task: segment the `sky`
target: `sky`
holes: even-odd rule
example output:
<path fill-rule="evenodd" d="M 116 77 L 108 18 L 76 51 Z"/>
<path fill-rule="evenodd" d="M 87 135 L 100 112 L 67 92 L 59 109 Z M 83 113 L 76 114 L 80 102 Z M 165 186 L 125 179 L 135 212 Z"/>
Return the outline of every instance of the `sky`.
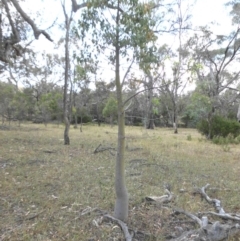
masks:
<path fill-rule="evenodd" d="M 213 31 L 218 34 L 228 34 L 230 29 L 232 29 L 231 18 L 228 14 L 230 10 L 223 6 L 225 2 L 226 4 L 226 0 L 196 0 L 196 3 L 192 9 L 192 21 L 193 25 L 197 26 L 202 25 L 208 25 L 212 22 L 219 23 L 212 27 Z M 47 22 L 43 21 L 39 22 L 41 28 L 46 28 L 50 26 L 53 21 L 57 18 L 59 20 L 63 19 L 63 14 L 61 6 L 60 1 L 48 0 L 37 0 L 33 1 L 31 0 L 27 0 L 26 3 L 27 8 L 34 12 L 37 4 L 43 13 L 44 10 L 44 15 L 47 16 Z M 35 43 L 41 48 L 52 49 L 55 45 L 46 40 L 44 36 L 40 36 L 41 44 Z M 70 0 L 66 0 L 66 3 L 71 2 Z M 53 35 L 54 41 L 57 41 L 55 35 L 55 39 Z M 39 2 L 39 4 L 35 3 Z"/>
<path fill-rule="evenodd" d="M 229 11 L 231 10 L 223 5 L 226 3 L 226 0 L 198 0 L 193 10 L 193 15 L 192 19 L 194 25 L 207 25 L 212 22 L 216 22 L 220 25 L 216 25 L 212 28 L 216 34 L 228 34 L 230 29 L 232 29 L 231 21 L 231 17 L 229 15 Z"/>
<path fill-rule="evenodd" d="M 194 6 L 191 8 L 192 12 L 192 20 L 193 26 L 202 26 L 207 25 L 217 34 L 228 34 L 232 28 L 231 22 L 231 18 L 229 15 L 230 10 L 225 7 L 226 0 L 197 0 Z M 46 29 L 52 24 L 55 19 L 58 19 L 59 22 L 64 20 L 62 8 L 59 0 L 36 0 L 34 1 L 30 0 L 26 0 L 26 7 L 33 15 L 36 10 L 36 4 L 42 14 L 47 17 L 43 18 L 36 18 L 39 28 Z M 54 33 L 50 30 L 51 35 L 55 43 L 50 43 L 45 37 L 41 35 L 39 40 L 34 42 L 35 49 L 44 50 L 47 52 L 54 52 L 58 51 L 54 48 L 56 42 L 59 40 L 60 34 L 58 34 L 57 25 L 52 29 L 54 29 Z M 106 66 L 104 79 L 108 81 L 115 76 L 110 70 L 110 66 Z M 164 42 L 169 44 L 168 37 L 162 38 Z M 71 7 L 71 0 L 64 0 L 69 3 L 68 7 Z M 214 25 L 210 25 L 211 22 L 219 23 Z M 76 15 L 80 13 L 78 11 Z M 64 54 L 64 51 L 61 53 Z M 174 40 L 171 41 L 174 42 Z"/>

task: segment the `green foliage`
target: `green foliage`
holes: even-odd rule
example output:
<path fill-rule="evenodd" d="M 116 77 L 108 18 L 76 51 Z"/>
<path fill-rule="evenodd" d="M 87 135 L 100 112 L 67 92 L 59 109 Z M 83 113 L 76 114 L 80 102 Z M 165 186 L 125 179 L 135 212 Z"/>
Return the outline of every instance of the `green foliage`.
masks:
<path fill-rule="evenodd" d="M 210 98 L 207 96 L 203 95 L 200 93 L 196 91 L 194 91 L 189 100 L 189 103 L 186 108 L 183 114 L 182 119 L 186 126 L 195 127 L 199 121 L 199 119 L 206 118 L 208 114 L 211 110 L 212 106 Z"/>
<path fill-rule="evenodd" d="M 117 102 L 116 98 L 112 97 L 110 97 L 107 102 L 104 108 L 102 113 L 104 117 L 112 117 L 117 116 Z"/>
<path fill-rule="evenodd" d="M 229 134 L 229 135 L 225 137 L 219 136 L 214 136 L 212 140 L 213 142 L 214 143 L 220 145 L 236 144 L 240 144 L 240 135 L 239 135 L 235 137 L 234 136 L 233 134 Z"/>
<path fill-rule="evenodd" d="M 39 99 L 38 110 L 39 108 L 38 118 L 42 119 L 45 122 L 52 119 L 58 119 L 59 116 L 62 111 L 62 106 L 61 108 L 60 103 L 62 103 L 62 97 L 61 93 L 53 91 L 45 94 L 42 94 L 40 100 Z"/>
<path fill-rule="evenodd" d="M 217 142 L 221 142 L 222 144 L 223 140 L 220 138 L 224 138 L 228 137 L 229 142 L 232 138 L 233 141 L 239 134 L 240 136 L 240 124 L 236 121 L 227 119 L 223 117 L 219 116 L 214 116 L 209 123 L 206 119 L 204 119 L 200 121 L 197 125 L 197 128 L 199 132 L 207 136 L 211 139 L 215 138 L 214 141 Z"/>
<path fill-rule="evenodd" d="M 159 114 L 159 110 L 160 102 L 158 98 L 154 98 L 152 99 L 153 109 L 153 114 L 158 115 Z"/>
<path fill-rule="evenodd" d="M 139 0 L 129 1 L 120 1 L 118 7 L 118 2 L 114 1 L 102 1 L 90 0 L 88 3 L 88 8 L 84 9 L 82 13 L 81 18 L 78 22 L 78 28 L 74 28 L 75 35 L 83 40 L 89 31 L 91 34 L 91 43 L 88 40 L 84 42 L 85 47 L 83 52 L 81 52 L 81 57 L 76 58 L 80 61 L 91 58 L 94 52 L 90 52 L 86 51 L 91 44 L 94 45 L 97 52 L 101 52 L 107 48 L 118 46 L 121 50 L 120 55 L 130 61 L 129 54 L 132 55 L 133 51 L 136 58 L 140 59 L 141 52 L 144 52 L 144 57 L 150 54 L 145 44 L 156 41 L 156 35 L 152 29 L 155 24 L 155 20 L 153 14 L 153 2 L 143 3 Z M 115 52 L 111 51 L 108 56 L 110 63 L 114 63 L 115 59 Z M 118 24 L 116 21 L 118 8 L 120 9 L 119 13 L 120 17 Z M 109 15 L 109 9 L 111 9 L 111 18 Z M 128 52 L 131 48 L 131 54 Z"/>

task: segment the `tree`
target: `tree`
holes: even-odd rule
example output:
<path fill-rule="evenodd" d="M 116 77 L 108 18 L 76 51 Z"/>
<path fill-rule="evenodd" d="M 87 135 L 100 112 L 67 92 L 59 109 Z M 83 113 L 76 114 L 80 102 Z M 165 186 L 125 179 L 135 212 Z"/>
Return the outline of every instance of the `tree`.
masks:
<path fill-rule="evenodd" d="M 69 115 L 70 100 L 68 98 L 68 89 L 69 77 L 70 67 L 69 48 L 69 43 L 70 29 L 71 23 L 73 19 L 72 18 L 73 11 L 72 10 L 69 17 L 66 11 L 65 2 L 66 1 L 63 1 L 61 2 L 65 18 L 65 40 L 64 38 L 65 44 L 65 59 L 64 78 L 64 86 L 63 103 L 64 123 L 65 123 L 64 138 L 64 145 L 68 145 L 70 144 L 69 131 L 70 126 Z"/>
<path fill-rule="evenodd" d="M 103 118 L 102 114 L 105 103 L 110 94 L 113 87 L 114 87 L 114 83 L 110 82 L 109 84 L 105 84 L 107 83 L 99 79 L 99 81 L 95 80 L 95 89 L 92 96 L 92 107 L 91 112 L 94 120 L 95 118 L 97 122 L 100 127 L 101 122 L 103 119 Z"/>
<path fill-rule="evenodd" d="M 114 97 L 110 97 L 107 102 L 103 110 L 103 112 L 102 112 L 104 117 L 110 117 L 110 122 L 112 128 L 113 125 L 114 116 L 115 118 L 117 115 L 117 101 Z"/>
<path fill-rule="evenodd" d="M 162 77 L 162 82 L 163 86 L 162 89 L 162 95 L 168 95 L 171 102 L 171 110 L 169 113 L 173 126 L 175 135 L 178 133 L 179 109 L 180 101 L 179 102 L 180 97 L 184 90 L 188 82 L 186 75 L 188 75 L 190 58 L 189 53 L 189 47 L 185 40 L 188 33 L 190 15 L 189 11 L 190 7 L 188 1 L 176 0 L 176 7 L 173 12 L 176 16 L 176 21 L 172 22 L 173 27 L 175 32 L 172 32 L 176 35 L 177 41 L 176 39 L 177 44 L 176 45 L 177 49 L 176 52 L 172 51 L 169 48 L 165 53 L 167 54 L 166 59 L 171 58 L 170 62 L 171 66 L 172 75 L 167 75 L 164 68 L 164 73 Z M 186 2 L 187 6 L 184 10 L 184 4 Z"/>
<path fill-rule="evenodd" d="M 21 7 L 17 0 L 2 0 L 0 7 L 2 8 L 2 13 L 0 16 L 0 61 L 7 63 L 11 63 L 12 59 L 16 58 L 17 56 L 21 56 L 24 50 L 24 49 L 20 42 L 24 39 L 24 31 L 26 31 L 27 27 L 30 26 L 33 32 L 36 39 L 38 39 L 41 34 L 45 36 L 49 41 L 53 41 L 50 36 L 47 32 L 38 28 L 35 23 L 25 12 Z M 9 30 L 4 29 L 4 24 L 11 26 Z M 10 3 L 14 7 L 8 7 Z"/>
<path fill-rule="evenodd" d="M 125 102 L 123 99 L 123 86 L 132 65 L 133 60 L 129 58 L 134 52 L 134 55 L 149 42 L 156 38 L 150 28 L 149 25 L 152 10 L 154 6 L 152 2 L 142 3 L 135 1 L 123 1 L 119 0 L 114 2 L 98 1 L 89 2 L 89 7 L 86 12 L 82 16 L 82 20 L 79 25 L 83 34 L 82 27 L 89 30 L 91 24 L 95 29 L 91 29 L 92 33 L 92 41 L 96 47 L 100 50 L 106 49 L 107 46 L 110 49 L 109 62 L 114 65 L 115 73 L 115 82 L 117 99 L 118 119 L 118 142 L 115 175 L 115 181 L 116 201 L 114 211 L 114 216 L 122 221 L 126 221 L 128 217 L 128 194 L 125 182 L 125 165 L 124 161 L 125 145 Z M 121 58 L 129 59 L 129 67 L 121 81 L 120 73 L 121 71 Z M 106 10 L 111 13 L 106 16 Z M 144 30 L 145 36 L 141 35 Z"/>
<path fill-rule="evenodd" d="M 205 28 L 203 28 L 203 35 L 196 35 L 190 39 L 189 45 L 194 47 L 194 55 L 195 63 L 193 66 L 195 71 L 197 75 L 199 90 L 202 94 L 206 95 L 210 99 L 211 105 L 211 111 L 207 113 L 207 118 L 209 125 L 209 136 L 211 136 L 211 121 L 214 115 L 220 111 L 222 104 L 223 100 L 222 95 L 224 91 L 232 87 L 238 81 L 240 74 L 240 70 L 232 70 L 232 66 L 236 65 L 239 61 L 238 55 L 240 48 L 240 41 L 238 37 L 240 31 L 240 27 L 234 32 L 232 32 L 229 36 L 219 35 L 215 36 L 214 34 Z M 217 48 L 214 46 L 218 46 Z"/>
<path fill-rule="evenodd" d="M 2 118 L 2 124 L 4 124 L 5 120 L 8 120 L 10 125 L 10 122 L 12 118 L 13 112 L 11 103 L 14 96 L 16 92 L 16 91 L 15 87 L 11 84 L 0 82 L 0 111 Z"/>

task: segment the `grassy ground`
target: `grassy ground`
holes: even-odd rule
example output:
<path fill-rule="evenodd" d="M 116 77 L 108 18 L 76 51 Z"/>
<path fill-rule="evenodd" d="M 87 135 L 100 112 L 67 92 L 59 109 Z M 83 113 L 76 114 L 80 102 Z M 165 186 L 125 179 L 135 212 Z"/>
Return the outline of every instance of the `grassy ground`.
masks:
<path fill-rule="evenodd" d="M 83 127 L 82 133 L 77 129 L 71 128 L 70 133 L 71 146 L 63 146 L 63 126 L 58 127 L 50 124 L 46 127 L 40 125 L 26 124 L 19 127 L 14 125 L 0 128 L 0 241 L 31 240 L 37 241 L 60 240 L 86 240 L 90 241 L 124 240 L 119 228 L 110 223 L 101 222 L 102 214 L 105 211 L 111 214 L 113 210 L 115 200 L 114 187 L 114 171 L 115 159 L 113 150 L 92 154 L 100 143 L 104 147 L 116 147 L 117 135 L 117 127 L 102 126 L 102 127 L 88 125 Z M 148 234 L 144 240 L 166 240 L 169 233 L 174 231 L 175 220 L 169 208 L 163 208 L 145 204 L 144 198 L 151 195 L 160 196 L 164 194 L 164 185 L 168 184 L 175 195 L 174 202 L 169 206 L 182 208 L 193 213 L 213 210 L 213 208 L 198 196 L 192 194 L 194 187 L 201 187 L 209 183 L 212 188 L 208 192 L 210 197 L 221 199 L 226 212 L 240 212 L 240 191 L 239 187 L 240 177 L 240 145 L 218 146 L 207 141 L 193 129 L 180 129 L 178 135 L 174 134 L 172 129 L 162 129 L 148 130 L 138 127 L 126 127 L 126 175 L 127 185 L 130 197 L 129 218 L 128 227 L 143 235 Z M 180 192 L 181 188 L 185 192 Z"/>

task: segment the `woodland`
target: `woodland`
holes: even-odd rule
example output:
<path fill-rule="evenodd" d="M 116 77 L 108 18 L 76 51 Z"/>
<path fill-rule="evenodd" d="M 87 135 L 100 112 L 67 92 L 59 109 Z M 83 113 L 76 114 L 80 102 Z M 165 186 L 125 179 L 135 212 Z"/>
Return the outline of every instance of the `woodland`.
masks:
<path fill-rule="evenodd" d="M 97 144 L 92 154 L 97 155 L 107 152 L 115 159 L 114 188 L 115 201 L 112 215 L 97 209 L 86 211 L 92 215 L 96 210 L 101 218 L 94 222 L 97 227 L 104 222 L 113 222 L 120 228 L 126 240 L 155 240 L 155 236 L 144 235 L 140 239 L 129 225 L 129 201 L 131 196 L 128 192 L 126 182 L 126 153 L 129 149 L 127 128 L 140 128 L 152 132 L 159 128 L 171 128 L 171 134 L 178 136 L 183 129 L 197 128 L 207 142 L 225 145 L 225 151 L 228 151 L 226 145 L 230 144 L 239 145 L 240 139 L 240 81 L 239 57 L 240 49 L 240 0 L 226 1 L 225 6 L 232 27 L 227 34 L 216 33 L 213 28 L 218 23 L 212 23 L 206 26 L 195 26 L 192 21 L 195 2 L 188 0 L 151 0 L 147 1 L 135 0 L 90 0 L 79 2 L 75 0 L 39 1 L 39 9 L 31 5 L 31 0 L 2 0 L 0 4 L 0 99 L 1 133 L 10 130 L 10 126 L 17 124 L 20 130 L 24 129 L 26 124 L 52 126 L 64 127 L 62 131 L 62 144 L 66 149 L 72 145 L 71 129 L 80 130 L 80 134 L 88 131 L 88 125 L 95 125 L 101 130 L 107 124 L 116 129 L 115 146 L 104 146 L 104 142 Z M 226 212 L 219 199 L 211 198 L 207 192 L 210 184 L 202 184 L 194 188 L 194 195 L 199 195 L 215 210 L 207 213 L 194 213 L 179 207 L 173 207 L 174 195 L 169 184 L 164 184 L 166 195 L 145 197 L 145 204 L 171 210 L 175 214 L 183 214 L 196 224 L 187 229 L 178 226 L 178 235 L 165 236 L 164 240 L 210 240 L 214 241 L 227 240 L 231 237 L 238 239 L 240 231 L 240 211 Z M 49 14 L 49 5 L 56 6 L 56 14 Z M 209 221 L 208 214 L 216 218 Z M 138 164 L 145 159 L 136 159 Z M 191 142 L 191 134 L 186 138 Z M 7 164 L 3 161 L 4 169 Z"/>

